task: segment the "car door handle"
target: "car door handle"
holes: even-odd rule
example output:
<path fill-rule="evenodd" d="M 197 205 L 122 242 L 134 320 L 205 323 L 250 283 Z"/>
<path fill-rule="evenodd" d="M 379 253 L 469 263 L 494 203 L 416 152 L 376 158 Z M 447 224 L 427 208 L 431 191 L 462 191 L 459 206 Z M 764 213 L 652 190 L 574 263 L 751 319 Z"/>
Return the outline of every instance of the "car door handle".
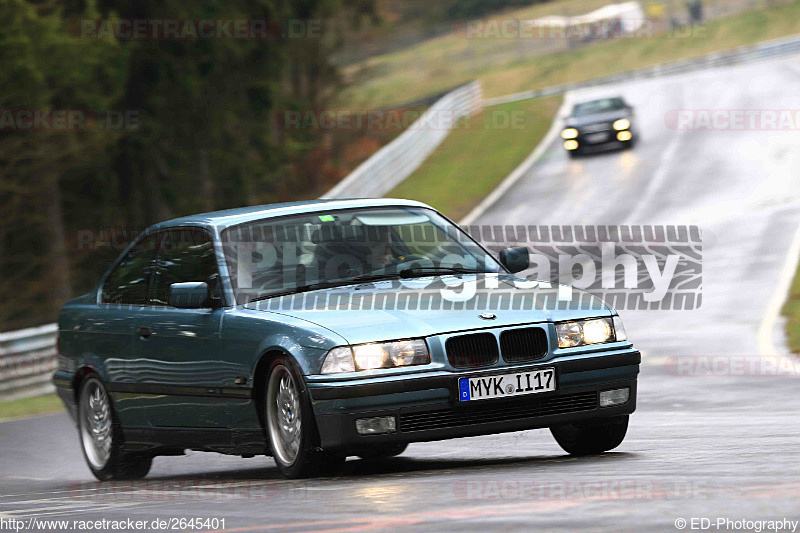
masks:
<path fill-rule="evenodd" d="M 145 326 L 139 326 L 136 331 L 138 336 L 145 338 L 149 337 L 152 333 L 151 329 L 149 327 Z"/>

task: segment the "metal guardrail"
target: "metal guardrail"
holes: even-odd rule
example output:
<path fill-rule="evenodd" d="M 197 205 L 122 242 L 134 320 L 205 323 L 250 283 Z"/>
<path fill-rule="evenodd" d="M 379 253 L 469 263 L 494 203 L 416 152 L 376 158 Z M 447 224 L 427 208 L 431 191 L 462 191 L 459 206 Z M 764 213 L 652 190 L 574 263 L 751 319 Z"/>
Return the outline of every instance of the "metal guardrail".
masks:
<path fill-rule="evenodd" d="M 42 326 L 4 333 L 0 333 L 0 401 L 4 401 L 51 392 L 54 388 L 50 379 L 57 366 L 56 357 L 56 350 L 57 324 L 50 324 Z"/>
<path fill-rule="evenodd" d="M 448 93 L 437 101 L 405 131 L 391 142 L 379 150 L 322 197 L 327 198 L 381 197 L 413 173 L 447 136 L 461 118 L 469 116 L 481 110 L 483 106 L 481 85 L 476 81 L 460 87 Z"/>
<path fill-rule="evenodd" d="M 392 142 L 377 152 L 322 198 L 338 198 L 383 195 L 410 175 L 444 139 L 460 118 L 470 115 L 487 106 L 565 92 L 569 90 L 636 79 L 663 76 L 711 67 L 724 66 L 800 52 L 800 35 L 687 60 L 666 63 L 584 82 L 557 86 L 484 100 L 479 83 L 473 82 L 455 89 L 438 100 L 416 123 Z M 38 395 L 52 391 L 51 375 L 56 368 L 56 348 L 57 324 L 48 325 L 0 334 L 0 401 Z"/>
<path fill-rule="evenodd" d="M 580 82 L 554 86 L 485 99 L 483 103 L 486 107 L 528 99 L 564 93 L 571 90 L 616 83 L 638 79 L 654 78 L 689 72 L 701 69 L 733 65 L 796 53 L 800 53 L 800 35 L 786 38 L 782 38 L 755 45 L 744 46 L 730 50 L 719 52 L 696 58 L 663 63 L 644 68 L 627 71 L 612 75 Z"/>

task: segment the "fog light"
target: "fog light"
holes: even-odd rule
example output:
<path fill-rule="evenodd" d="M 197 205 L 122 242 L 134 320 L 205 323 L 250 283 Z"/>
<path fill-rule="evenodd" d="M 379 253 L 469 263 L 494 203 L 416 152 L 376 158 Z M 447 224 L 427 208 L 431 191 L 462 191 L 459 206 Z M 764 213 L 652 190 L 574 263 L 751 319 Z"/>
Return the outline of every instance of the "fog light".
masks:
<path fill-rule="evenodd" d="M 564 142 L 564 148 L 567 150 L 574 150 L 578 148 L 578 142 L 574 140 L 568 140 Z"/>
<path fill-rule="evenodd" d="M 628 141 L 632 138 L 632 135 L 630 131 L 621 131 L 617 133 L 617 138 L 618 140 L 623 142 Z"/>
<path fill-rule="evenodd" d="M 391 433 L 396 431 L 396 421 L 394 416 L 386 416 L 382 417 L 362 418 L 356 420 L 356 428 L 359 434 L 365 435 L 368 434 L 376 434 Z"/>
<path fill-rule="evenodd" d="M 614 389 L 601 392 L 599 397 L 600 407 L 607 407 L 625 404 L 628 400 L 630 391 L 628 387 L 620 389 Z"/>

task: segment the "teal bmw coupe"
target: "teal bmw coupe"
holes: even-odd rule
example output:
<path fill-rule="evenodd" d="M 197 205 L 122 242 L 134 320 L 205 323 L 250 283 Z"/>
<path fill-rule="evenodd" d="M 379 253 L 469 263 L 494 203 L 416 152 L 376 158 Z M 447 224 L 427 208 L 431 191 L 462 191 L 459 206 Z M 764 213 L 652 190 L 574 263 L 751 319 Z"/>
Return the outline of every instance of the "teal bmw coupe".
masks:
<path fill-rule="evenodd" d="M 293 478 L 335 472 L 349 456 L 376 458 L 401 454 L 410 443 L 548 427 L 564 451 L 576 455 L 602 453 L 621 444 L 635 405 L 640 356 L 628 340 L 617 312 L 586 292 L 514 275 L 529 268 L 528 248 L 515 246 L 494 254 L 433 208 L 419 202 L 391 199 L 362 199 L 301 202 L 242 208 L 175 219 L 149 227 L 121 254 L 92 292 L 66 303 L 59 317 L 59 367 L 53 378 L 58 392 L 76 423 L 85 460 L 94 475 L 100 480 L 141 478 L 148 473 L 153 457 L 202 450 L 243 456 L 270 455 L 283 475 Z"/>

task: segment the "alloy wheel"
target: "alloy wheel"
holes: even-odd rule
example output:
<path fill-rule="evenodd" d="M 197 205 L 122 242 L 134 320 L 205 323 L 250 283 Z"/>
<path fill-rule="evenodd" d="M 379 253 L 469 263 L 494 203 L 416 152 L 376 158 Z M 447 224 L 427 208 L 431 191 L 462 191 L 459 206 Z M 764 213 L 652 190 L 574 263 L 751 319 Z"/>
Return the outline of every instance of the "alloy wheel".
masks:
<path fill-rule="evenodd" d="M 267 393 L 267 416 L 269 433 L 275 459 L 288 466 L 294 463 L 297 458 L 300 448 L 303 427 L 299 392 L 289 369 L 282 365 L 278 365 L 273 370 L 270 377 Z"/>
<path fill-rule="evenodd" d="M 101 469 L 106 466 L 111 456 L 113 433 L 112 415 L 110 401 L 106 392 L 100 383 L 93 380 L 83 388 L 81 396 L 81 407 L 80 428 L 81 438 L 87 459 L 94 468 Z"/>

